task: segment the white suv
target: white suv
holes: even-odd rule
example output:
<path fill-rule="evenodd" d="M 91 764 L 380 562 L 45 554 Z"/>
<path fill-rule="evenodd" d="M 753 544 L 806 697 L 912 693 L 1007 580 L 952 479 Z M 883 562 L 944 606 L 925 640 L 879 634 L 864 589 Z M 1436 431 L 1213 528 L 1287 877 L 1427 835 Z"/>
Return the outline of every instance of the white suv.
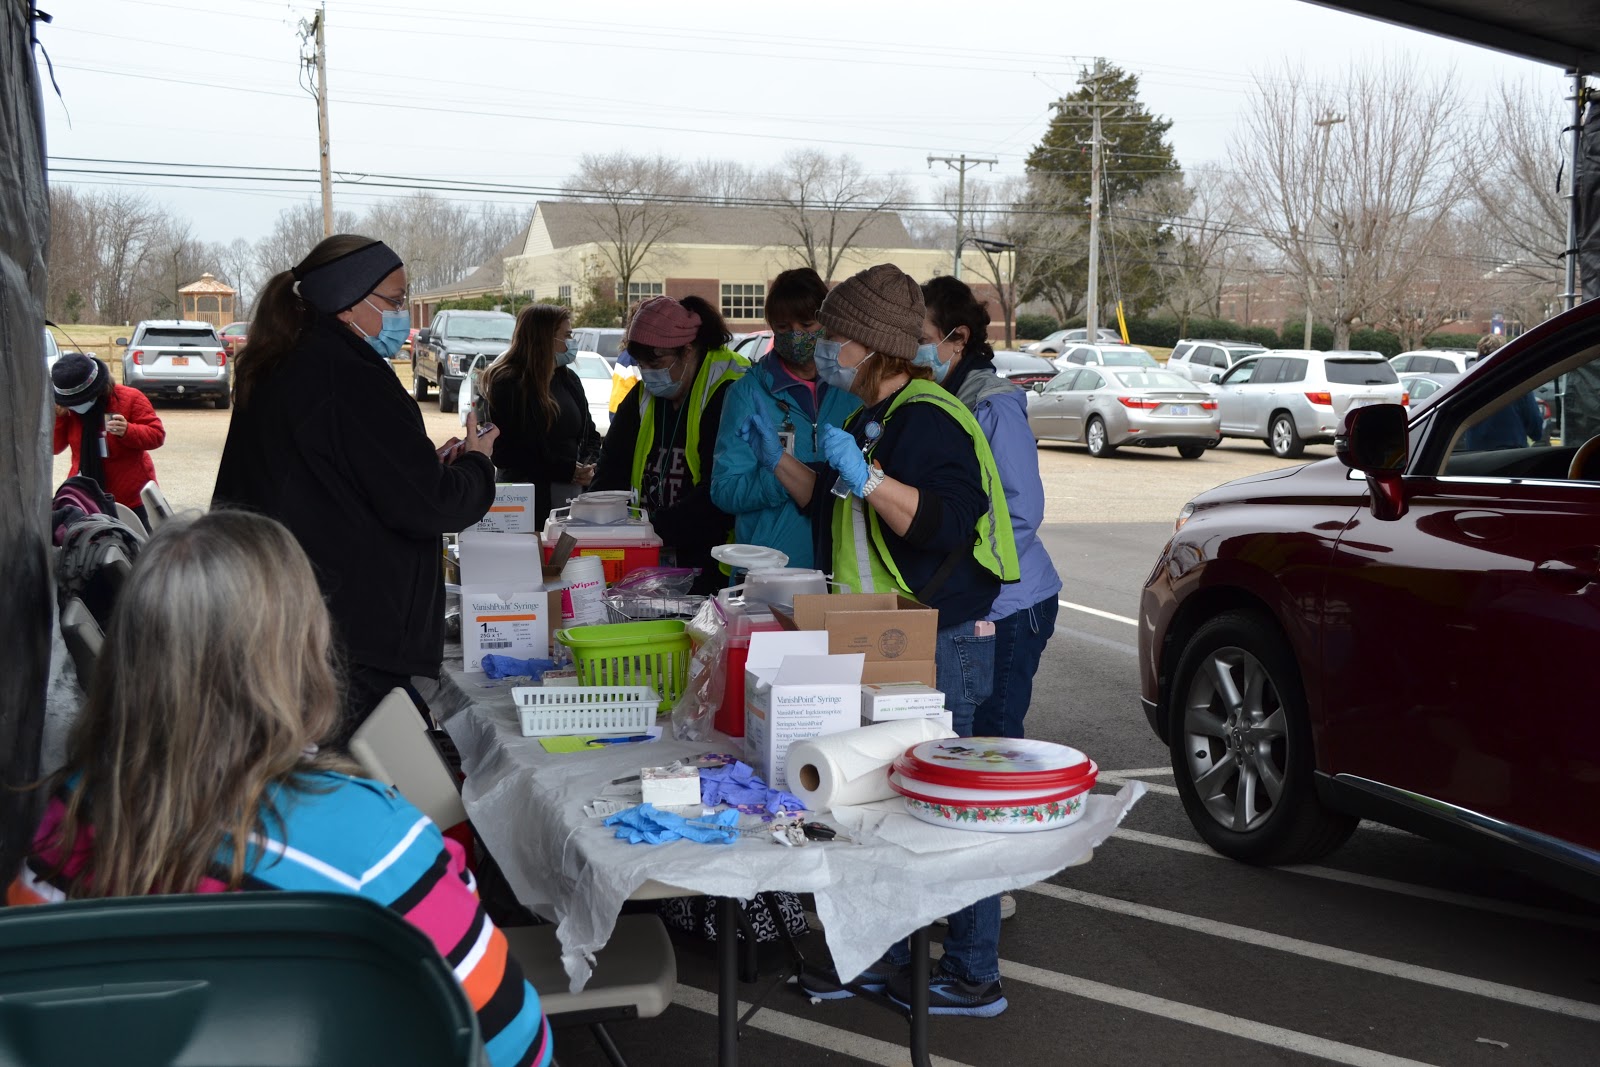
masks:
<path fill-rule="evenodd" d="M 1051 361 L 1059 371 L 1085 366 L 1114 366 L 1160 368 L 1160 363 L 1145 349 L 1130 345 L 1106 343 L 1092 344 L 1081 342 L 1068 345 L 1064 354 Z"/>
<path fill-rule="evenodd" d="M 1216 390 L 1221 432 L 1225 437 L 1245 437 L 1263 440 L 1280 459 L 1300 457 L 1306 444 L 1332 442 L 1348 408 L 1376 403 L 1405 404 L 1405 391 L 1392 366 L 1381 357 L 1355 353 L 1299 350 L 1272 350 L 1236 363 L 1223 377 Z"/>
<path fill-rule="evenodd" d="M 1235 364 L 1246 357 L 1259 354 L 1267 350 L 1262 346 L 1248 343 L 1205 339 L 1186 339 L 1178 341 L 1168 358 L 1166 369 L 1190 380 L 1203 383 L 1215 383 Z"/>
<path fill-rule="evenodd" d="M 1403 352 L 1391 358 L 1390 362 L 1397 373 L 1461 374 L 1478 361 L 1477 352 L 1463 349 L 1428 349 Z"/>

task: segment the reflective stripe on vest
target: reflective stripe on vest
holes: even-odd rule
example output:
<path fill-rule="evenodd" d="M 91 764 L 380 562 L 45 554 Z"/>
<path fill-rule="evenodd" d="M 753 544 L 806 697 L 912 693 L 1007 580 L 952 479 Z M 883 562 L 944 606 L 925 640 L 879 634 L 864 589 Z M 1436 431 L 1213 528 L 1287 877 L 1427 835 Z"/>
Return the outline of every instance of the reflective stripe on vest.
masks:
<path fill-rule="evenodd" d="M 686 460 L 692 484 L 699 485 L 701 478 L 700 440 L 703 415 L 711 399 L 719 388 L 741 377 L 750 364 L 746 358 L 725 348 L 710 351 L 703 359 L 686 402 L 690 404 L 686 444 Z M 659 406 L 658 399 L 646 389 L 642 380 L 636 388 L 640 394 L 640 426 L 634 452 L 630 484 L 636 492 L 642 492 L 643 474 L 655 441 L 655 410 Z"/>
<path fill-rule="evenodd" d="M 1012 524 L 999 472 L 985 435 L 967 408 L 939 386 L 914 378 L 902 391 L 883 417 L 886 424 L 904 403 L 934 403 L 961 426 L 972 441 L 979 462 L 981 483 L 990 507 L 975 522 L 974 559 L 1003 582 L 1017 581 L 1020 573 Z M 855 592 L 896 589 L 914 597 L 884 541 L 881 522 L 875 510 L 853 495 L 836 501 L 833 522 L 835 579 Z"/>

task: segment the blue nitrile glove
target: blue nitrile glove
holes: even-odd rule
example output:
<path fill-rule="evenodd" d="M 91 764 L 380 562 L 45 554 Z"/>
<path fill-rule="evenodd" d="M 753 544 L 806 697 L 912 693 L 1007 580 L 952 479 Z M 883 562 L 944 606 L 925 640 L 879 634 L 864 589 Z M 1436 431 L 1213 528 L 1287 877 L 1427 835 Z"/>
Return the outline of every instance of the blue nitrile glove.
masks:
<path fill-rule="evenodd" d="M 499 655 L 487 654 L 482 657 L 481 666 L 489 679 L 496 679 L 527 676 L 537 679 L 545 671 L 554 669 L 555 664 L 552 660 L 536 659 L 522 659 Z"/>
<path fill-rule="evenodd" d="M 736 434 L 751 447 L 761 467 L 769 471 L 775 470 L 783 454 L 782 444 L 773 426 L 760 411 L 752 411 Z"/>
<path fill-rule="evenodd" d="M 823 445 L 827 461 L 854 493 L 859 497 L 869 477 L 868 465 L 859 445 L 851 434 L 836 426 L 830 425 L 825 428 Z"/>
<path fill-rule="evenodd" d="M 761 808 L 773 814 L 805 810 L 805 804 L 789 793 L 769 787 L 746 763 L 736 762 L 728 766 L 700 770 L 702 800 L 708 807 L 720 804 L 743 805 Z"/>
<path fill-rule="evenodd" d="M 731 828 L 738 820 L 738 812 L 730 810 L 720 813 L 709 821 L 691 822 L 674 813 L 658 811 L 652 804 L 644 803 L 608 817 L 604 820 L 604 826 L 616 828 L 616 837 L 634 843 L 660 844 L 680 839 L 686 839 L 704 843 L 732 843 L 738 839 L 738 832 Z"/>

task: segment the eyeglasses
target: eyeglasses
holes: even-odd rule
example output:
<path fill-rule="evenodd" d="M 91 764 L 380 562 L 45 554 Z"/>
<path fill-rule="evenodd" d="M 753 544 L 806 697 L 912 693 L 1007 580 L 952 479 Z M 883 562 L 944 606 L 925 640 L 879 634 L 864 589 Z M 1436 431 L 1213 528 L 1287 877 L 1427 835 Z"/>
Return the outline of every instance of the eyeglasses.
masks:
<path fill-rule="evenodd" d="M 682 354 L 676 351 L 670 352 L 664 355 L 659 350 L 655 350 L 648 358 L 642 358 L 638 355 L 634 355 L 635 362 L 643 368 L 654 370 L 669 368 L 682 361 Z"/>
<path fill-rule="evenodd" d="M 398 310 L 405 308 L 408 303 L 408 295 L 403 293 L 400 297 L 396 298 L 387 296 L 380 293 L 374 292 L 370 295 L 383 302 L 388 305 L 393 309 Z"/>

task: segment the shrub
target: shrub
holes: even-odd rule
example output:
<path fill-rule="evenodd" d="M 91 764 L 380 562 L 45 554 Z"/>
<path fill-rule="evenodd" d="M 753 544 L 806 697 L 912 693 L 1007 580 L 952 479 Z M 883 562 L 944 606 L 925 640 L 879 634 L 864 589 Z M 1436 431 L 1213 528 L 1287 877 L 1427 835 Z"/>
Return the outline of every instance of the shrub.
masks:
<path fill-rule="evenodd" d="M 1015 337 L 1031 340 L 1041 339 L 1061 328 L 1053 317 L 1047 315 L 1023 313 L 1016 316 L 1015 327 Z"/>
<path fill-rule="evenodd" d="M 1130 341 L 1135 344 L 1172 348 L 1183 338 L 1207 338 L 1222 340 L 1245 341 L 1267 347 L 1280 347 L 1279 335 L 1269 328 L 1247 326 L 1224 319 L 1191 318 L 1181 332 L 1177 320 L 1162 318 L 1137 318 L 1128 320 Z"/>
<path fill-rule="evenodd" d="M 1300 349 L 1304 347 L 1303 319 L 1299 322 L 1286 322 L 1277 343 L 1273 347 L 1293 349 Z M 1311 349 L 1325 351 L 1333 348 L 1334 335 L 1331 328 L 1320 323 L 1313 324 Z"/>
<path fill-rule="evenodd" d="M 1358 329 L 1352 331 L 1349 345 L 1349 349 L 1379 351 L 1386 357 L 1395 356 L 1404 349 L 1397 335 L 1391 331 L 1370 329 Z"/>
<path fill-rule="evenodd" d="M 1481 336 L 1474 333 L 1436 333 L 1429 336 L 1424 343 L 1424 348 L 1457 348 L 1475 350 Z"/>

